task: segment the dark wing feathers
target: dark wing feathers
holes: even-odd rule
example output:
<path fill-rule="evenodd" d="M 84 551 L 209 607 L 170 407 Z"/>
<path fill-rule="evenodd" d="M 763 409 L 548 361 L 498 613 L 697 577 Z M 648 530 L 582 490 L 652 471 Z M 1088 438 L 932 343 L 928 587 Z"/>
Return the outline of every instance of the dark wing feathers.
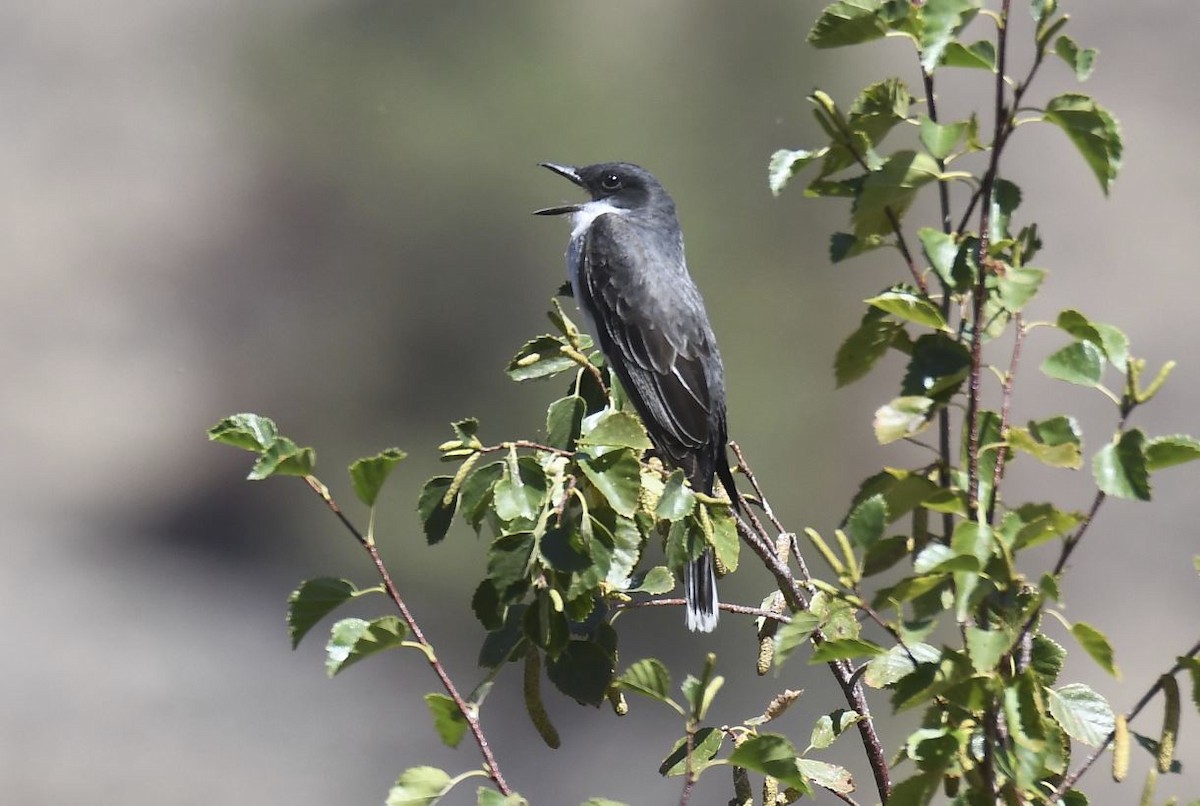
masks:
<path fill-rule="evenodd" d="M 584 298 L 578 301 L 588 309 L 597 328 L 602 347 L 648 430 L 652 441 L 669 464 L 684 469 L 693 485 L 711 493 L 717 453 L 724 448 L 724 400 L 714 400 L 714 389 L 720 390 L 724 379 L 708 377 L 712 370 L 720 372 L 713 336 L 705 318 L 680 317 L 675 310 L 682 295 L 686 301 L 699 303 L 699 296 L 685 272 L 669 278 L 646 277 L 644 252 L 634 229 L 618 215 L 609 214 L 596 218 L 581 251 L 580 284 Z"/>

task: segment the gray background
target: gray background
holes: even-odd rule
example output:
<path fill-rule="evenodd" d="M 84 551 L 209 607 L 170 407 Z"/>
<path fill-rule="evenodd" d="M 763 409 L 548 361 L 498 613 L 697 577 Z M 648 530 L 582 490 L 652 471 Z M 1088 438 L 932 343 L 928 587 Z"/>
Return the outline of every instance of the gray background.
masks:
<path fill-rule="evenodd" d="M 574 197 L 571 188 L 534 166 L 539 161 L 635 160 L 657 172 L 678 200 L 694 275 L 706 293 L 728 367 L 732 425 L 788 524 L 832 530 L 858 480 L 883 464 L 918 462 L 916 453 L 874 445 L 869 416 L 898 384 L 899 361 L 868 382 L 835 392 L 828 365 L 860 314 L 860 300 L 903 276 L 889 254 L 831 267 L 826 238 L 844 221 L 844 205 L 767 193 L 764 164 L 772 150 L 819 142 L 804 96 L 818 85 L 845 102 L 864 83 L 913 65 L 901 42 L 816 54 L 802 42 L 819 2 L 507 3 L 131 1 L 103 4 L 16 1 L 0 6 L 0 210 L 0 374 L 4 379 L 0 508 L 7 533 L 0 582 L 7 645 L 0 666 L 0 790 L 11 804 L 350 804 L 378 802 L 401 769 L 426 762 L 461 771 L 478 762 L 469 742 L 454 752 L 439 746 L 419 696 L 435 685 L 418 654 L 393 654 L 325 680 L 319 633 L 292 655 L 283 626 L 284 598 L 300 578 L 329 573 L 371 583 L 370 567 L 299 481 L 242 482 L 248 456 L 204 442 L 203 429 L 235 410 L 263 411 L 319 453 L 321 475 L 349 507 L 353 500 L 341 470 L 350 459 L 395 444 L 412 452 L 380 514 L 379 535 L 397 576 L 456 678 L 470 689 L 480 631 L 466 607 L 485 545 L 459 529 L 440 547 L 425 548 L 411 511 L 418 483 L 443 469 L 434 456 L 450 419 L 480 414 L 489 440 L 535 433 L 556 387 L 510 384 L 500 370 L 523 339 L 546 329 L 543 312 L 563 273 L 564 224 L 530 217 L 529 210 Z M 1049 319 L 1066 304 L 1125 327 L 1149 364 L 1182 360 L 1168 391 L 1134 422 L 1152 434 L 1193 431 L 1200 376 L 1193 319 L 1197 188 L 1195 103 L 1197 3 L 1080 3 L 1070 33 L 1102 51 L 1097 74 L 1085 87 L 1121 118 L 1126 140 L 1126 165 L 1107 203 L 1078 155 L 1048 126 L 1021 129 L 1007 164 L 1027 199 L 1020 216 L 1042 222 L 1051 281 L 1031 315 Z M 1112 635 L 1125 679 L 1109 680 L 1076 651 L 1063 680 L 1087 680 L 1125 709 L 1196 635 L 1195 467 L 1155 477 L 1156 504 L 1108 503 L 1066 580 L 1067 618 L 1084 618 Z M 573 804 L 599 794 L 637 804 L 673 803 L 679 787 L 653 771 L 679 730 L 670 714 L 638 700 L 627 719 L 547 697 L 565 747 L 545 750 L 519 712 L 519 692 L 508 675 L 489 699 L 484 721 L 511 783 L 539 804 Z M 1089 454 L 1105 440 L 1115 417 L 1096 393 L 1047 381 L 1035 367 L 1062 339 L 1046 329 L 1029 340 L 1015 418 L 1082 411 Z M 780 686 L 808 690 L 780 727 L 804 738 L 815 716 L 837 705 L 825 671 L 795 662 L 779 678 L 726 687 L 712 719 L 733 722 L 755 714 Z M 683 632 L 678 613 L 644 612 L 625 620 L 623 661 L 654 653 L 694 672 L 711 643 Z M 1083 507 L 1090 498 L 1088 474 L 1040 471 L 1019 462 L 1009 494 Z M 723 673 L 742 679 L 754 661 L 750 627 L 727 615 L 715 640 Z M 961 71 L 945 84 L 945 116 L 987 102 L 986 74 Z M 1187 776 L 1164 781 L 1160 794 L 1200 795 L 1195 716 L 1182 734 Z M 723 585 L 729 599 L 757 602 L 767 582 L 751 569 Z M 1050 63 L 1031 102 L 1075 86 L 1064 66 Z M 727 777 L 704 778 L 694 803 L 724 802 Z M 872 800 L 859 749 L 846 741 L 841 753 Z M 1104 803 L 1136 803 L 1138 782 L 1099 796 Z M 1018 39 L 1027 31 L 1026 3 L 1017 3 Z M 446 802 L 475 803 L 472 783 Z M 1154 710 L 1135 726 L 1157 734 Z M 897 748 L 907 719 L 884 737 Z"/>

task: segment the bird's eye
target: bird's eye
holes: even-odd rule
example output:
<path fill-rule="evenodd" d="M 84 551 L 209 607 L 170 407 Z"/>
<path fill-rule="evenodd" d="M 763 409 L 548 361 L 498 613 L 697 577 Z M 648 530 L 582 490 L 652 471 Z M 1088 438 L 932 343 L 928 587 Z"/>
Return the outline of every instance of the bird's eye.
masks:
<path fill-rule="evenodd" d="M 621 189 L 622 181 L 619 175 L 615 173 L 608 173 L 601 179 L 601 187 L 606 191 L 612 192 Z"/>

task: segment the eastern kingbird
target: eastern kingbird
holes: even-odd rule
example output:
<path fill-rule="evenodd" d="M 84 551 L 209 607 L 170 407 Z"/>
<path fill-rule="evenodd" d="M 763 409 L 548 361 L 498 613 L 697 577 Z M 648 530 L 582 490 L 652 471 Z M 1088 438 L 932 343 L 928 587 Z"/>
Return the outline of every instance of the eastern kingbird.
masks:
<path fill-rule="evenodd" d="M 567 267 L 574 296 L 597 338 L 600 347 L 642 420 L 657 452 L 666 464 L 684 471 L 693 489 L 712 496 L 716 475 L 734 502 L 738 500 L 725 448 L 727 439 L 726 404 L 722 362 L 702 298 L 686 267 L 683 239 L 672 198 L 653 175 L 639 166 L 626 163 L 603 163 L 580 167 L 542 163 L 545 167 L 589 192 L 591 201 L 537 210 L 538 215 L 571 215 L 572 230 L 567 251 Z M 719 619 L 713 553 L 710 546 L 685 569 L 686 625 L 693 631 L 711 632 Z"/>

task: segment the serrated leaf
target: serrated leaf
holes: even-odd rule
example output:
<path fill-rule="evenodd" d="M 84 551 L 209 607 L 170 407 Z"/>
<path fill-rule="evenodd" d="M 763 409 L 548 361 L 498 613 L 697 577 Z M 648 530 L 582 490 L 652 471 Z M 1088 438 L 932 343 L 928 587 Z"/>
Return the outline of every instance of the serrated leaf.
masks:
<path fill-rule="evenodd" d="M 1012 647 L 1013 637 L 1007 630 L 987 630 L 968 625 L 966 629 L 966 640 L 968 655 L 975 671 L 980 674 L 989 674 L 993 672 L 1006 652 Z"/>
<path fill-rule="evenodd" d="M 459 491 L 458 508 L 466 522 L 478 533 L 487 513 L 489 503 L 493 501 L 494 486 L 504 474 L 505 462 L 497 461 L 474 469 L 463 482 Z"/>
<path fill-rule="evenodd" d="M 653 447 L 640 420 L 633 414 L 621 411 L 615 411 L 608 414 L 593 424 L 590 417 L 585 421 L 583 432 L 578 441 L 582 444 L 597 446 L 625 447 L 637 450 L 647 450 Z"/>
<path fill-rule="evenodd" d="M 985 40 L 979 40 L 967 46 L 955 41 L 949 42 L 943 52 L 942 61 L 943 66 L 953 67 L 982 69 L 994 72 L 996 68 L 996 60 L 995 47 L 992 42 Z"/>
<path fill-rule="evenodd" d="M 640 465 L 632 450 L 627 447 L 607 452 L 595 457 L 585 457 L 581 459 L 579 465 L 586 477 L 607 500 L 616 512 L 627 517 L 632 517 L 637 508 L 641 488 Z"/>
<path fill-rule="evenodd" d="M 515 381 L 523 381 L 551 377 L 565 371 L 578 368 L 578 363 L 562 351 L 564 347 L 569 347 L 569 343 L 565 338 L 546 334 L 535 338 L 523 345 L 506 369 L 507 374 Z"/>
<path fill-rule="evenodd" d="M 810 739 L 810 746 L 814 749 L 826 749 L 847 729 L 864 718 L 854 710 L 837 709 L 834 713 L 822 715 L 815 724 Z"/>
<path fill-rule="evenodd" d="M 947 124 L 939 124 L 933 121 L 927 116 L 921 115 L 919 123 L 919 136 L 922 144 L 934 159 L 945 159 L 951 155 L 962 139 L 968 125 L 967 121 L 958 121 Z"/>
<path fill-rule="evenodd" d="M 1029 267 L 1010 267 L 996 279 L 996 286 L 999 293 L 999 301 L 1008 312 L 1015 313 L 1022 311 L 1027 303 L 1037 294 L 1046 275 L 1045 270 Z"/>
<path fill-rule="evenodd" d="M 1044 685 L 1049 686 L 1055 683 L 1061 671 L 1066 655 L 1065 649 L 1055 641 L 1043 635 L 1036 635 L 1032 638 L 1030 657 L 1031 667 Z"/>
<path fill-rule="evenodd" d="M 873 688 L 882 688 L 892 685 L 914 671 L 916 667 L 913 662 L 914 657 L 918 663 L 938 663 L 942 654 L 937 648 L 925 643 L 917 643 L 909 646 L 907 652 L 903 646 L 893 646 L 886 652 L 871 659 L 868 663 L 863 678 L 864 683 Z M 913 654 L 911 659 L 909 653 Z"/>
<path fill-rule="evenodd" d="M 901 220 L 916 196 L 918 190 L 925 185 L 938 180 L 941 175 L 933 158 L 927 154 L 904 150 L 893 153 L 879 168 L 868 173 L 852 206 L 852 220 L 854 224 L 854 234 L 858 237 L 890 234 L 893 230 L 892 217 Z"/>
<path fill-rule="evenodd" d="M 901 324 L 889 318 L 887 312 L 871 306 L 864 315 L 858 329 L 848 336 L 837 351 L 834 366 L 837 386 L 842 387 L 866 375 L 878 360 L 885 354 L 903 328 Z"/>
<path fill-rule="evenodd" d="M 449 505 L 444 504 L 444 498 L 453 481 L 451 476 L 438 476 L 427 481 L 422 490 L 418 502 L 417 510 L 428 544 L 432 545 L 441 541 L 445 536 L 452 522 L 458 500 L 457 496 L 451 499 Z"/>
<path fill-rule="evenodd" d="M 1105 359 L 1100 347 L 1089 341 L 1078 341 L 1057 351 L 1046 358 L 1041 366 L 1041 371 L 1049 377 L 1075 384 L 1092 387 L 1099 385 L 1105 364 Z"/>
<path fill-rule="evenodd" d="M 1085 622 L 1077 622 L 1071 628 L 1071 633 L 1090 656 L 1109 674 L 1115 678 L 1120 678 L 1120 672 L 1114 661 L 1114 654 L 1113 649 L 1105 634 Z"/>
<path fill-rule="evenodd" d="M 927 297 L 915 290 L 902 287 L 895 287 L 876 296 L 865 300 L 867 304 L 899 318 L 920 325 L 936 329 L 945 329 L 947 325 L 936 305 Z"/>
<path fill-rule="evenodd" d="M 529 806 L 529 802 L 520 795 L 516 793 L 506 796 L 495 790 L 482 786 L 477 789 L 477 806 Z M 625 806 L 622 804 L 614 804 L 614 806 Z M 591 801 L 583 806 L 590 806 Z"/>
<path fill-rule="evenodd" d="M 655 566 L 647 571 L 643 576 L 634 576 L 630 587 L 625 590 L 629 592 L 640 592 L 655 595 L 666 593 L 672 590 L 676 585 L 674 576 L 666 566 Z"/>
<path fill-rule="evenodd" d="M 1097 485 L 1103 492 L 1122 498 L 1147 501 L 1151 496 L 1146 459 L 1143 449 L 1144 435 L 1139 429 L 1132 429 L 1121 434 L 1117 441 L 1103 446 L 1093 458 L 1093 475 Z"/>
<path fill-rule="evenodd" d="M 830 237 L 829 256 L 831 263 L 837 263 L 866 253 L 887 245 L 888 241 L 880 235 L 867 235 L 860 238 L 850 233 L 836 232 Z"/>
<path fill-rule="evenodd" d="M 670 680 L 669 672 L 663 663 L 653 658 L 647 658 L 636 662 L 631 665 L 617 678 L 617 682 L 624 688 L 662 702 L 669 702 Z"/>
<path fill-rule="evenodd" d="M 248 480 L 262 480 L 274 475 L 297 476 L 306 476 L 311 474 L 315 464 L 315 453 L 312 448 L 298 446 L 290 438 L 278 437 L 275 441 L 265 447 L 262 451 L 247 477 Z"/>
<path fill-rule="evenodd" d="M 927 428 L 931 419 L 935 402 L 931 398 L 920 396 L 907 396 L 896 398 L 876 411 L 873 421 L 875 435 L 880 444 L 888 444 L 903 438 L 915 436 Z"/>
<path fill-rule="evenodd" d="M 1068 93 L 1052 98 L 1045 108 L 1044 119 L 1062 129 L 1079 151 L 1097 178 L 1106 196 L 1121 166 L 1123 144 L 1119 125 L 1110 112 L 1085 94 Z"/>
<path fill-rule="evenodd" d="M 444 744 L 452 748 L 457 747 L 468 727 L 467 722 L 452 699 L 446 695 L 435 693 L 428 693 L 424 698 L 431 714 L 435 728 Z"/>
<path fill-rule="evenodd" d="M 1055 42 L 1054 51 L 1075 73 L 1077 80 L 1084 81 L 1089 77 L 1094 67 L 1094 63 L 1097 52 L 1095 48 L 1081 48 L 1070 36 L 1062 35 Z"/>
<path fill-rule="evenodd" d="M 400 646 L 407 636 L 407 628 L 397 616 L 386 616 L 369 621 L 359 618 L 346 618 L 334 624 L 326 648 L 326 673 L 332 677 L 350 665 L 370 655 Z"/>
<path fill-rule="evenodd" d="M 932 73 L 940 62 L 946 48 L 979 11 L 979 0 L 926 0 L 921 10 L 923 22 L 919 41 L 922 68 L 928 73 Z"/>
<path fill-rule="evenodd" d="M 966 346 L 942 332 L 923 335 L 915 341 L 902 383 L 901 394 L 905 396 L 921 396 L 945 402 L 956 394 L 968 374 L 971 362 L 970 353 Z"/>
<path fill-rule="evenodd" d="M 1115 716 L 1106 700 L 1085 684 L 1070 684 L 1058 689 L 1045 689 L 1050 712 L 1069 736 L 1091 747 L 1098 747 L 1114 729 Z"/>
<path fill-rule="evenodd" d="M 1144 449 L 1147 471 L 1153 472 L 1177 465 L 1200 459 L 1200 442 L 1191 436 L 1183 435 L 1173 435 L 1153 438 L 1145 442 Z"/>
<path fill-rule="evenodd" d="M 562 693 L 574 699 L 581 704 L 598 706 L 603 703 L 609 686 L 614 678 L 613 659 L 607 651 L 595 642 L 571 640 L 557 658 L 550 659 L 547 664 L 547 676 Z"/>
<path fill-rule="evenodd" d="M 329 613 L 348 600 L 357 592 L 357 588 L 349 580 L 326 577 L 305 580 L 288 598 L 287 622 L 293 650 L 297 647 L 307 632 Z"/>
<path fill-rule="evenodd" d="M 855 638 L 844 638 L 846 639 L 828 640 L 818 644 L 808 663 L 813 664 L 837 660 L 846 660 L 880 655 L 886 652 L 885 648 L 865 639 Z"/>
<path fill-rule="evenodd" d="M 566 450 L 574 450 L 581 431 L 581 425 L 586 406 L 584 400 L 578 396 L 570 396 L 554 401 L 547 410 L 546 427 L 546 438 L 548 446 Z"/>
<path fill-rule="evenodd" d="M 430 806 L 448 792 L 455 782 L 447 773 L 440 769 L 428 766 L 409 768 L 400 777 L 394 786 L 390 789 L 385 802 L 385 806 Z"/>
<path fill-rule="evenodd" d="M 809 611 L 802 611 L 792 614 L 790 621 L 779 626 L 775 634 L 775 644 L 774 661 L 777 668 L 781 667 L 796 649 L 808 641 L 821 624 L 821 619 Z"/>
<path fill-rule="evenodd" d="M 857 95 L 850 109 L 847 120 L 850 130 L 863 137 L 868 148 L 879 144 L 891 129 L 907 120 L 911 97 L 904 82 L 897 78 L 889 78 L 866 87 Z M 847 154 L 848 161 L 854 159 Z"/>
<path fill-rule="evenodd" d="M 712 527 L 711 543 L 719 567 L 723 567 L 726 573 L 733 573 L 738 569 L 741 542 L 738 535 L 736 522 L 731 511 L 727 507 L 719 505 L 714 507 L 709 507 L 709 521 Z"/>
<path fill-rule="evenodd" d="M 655 516 L 660 519 L 664 519 L 674 523 L 691 514 L 696 505 L 695 495 L 685 482 L 683 470 L 675 469 L 665 481 L 663 492 L 655 509 Z"/>
<path fill-rule="evenodd" d="M 691 764 L 694 770 L 701 770 L 717 755 L 724 740 L 724 732 L 712 727 L 703 727 L 696 731 L 692 741 Z M 661 775 L 670 777 L 684 774 L 688 768 L 687 738 L 683 737 L 675 744 L 669 754 L 660 764 L 659 771 Z"/>
<path fill-rule="evenodd" d="M 1044 464 L 1053 467 L 1076 469 L 1082 467 L 1082 453 L 1078 444 L 1048 445 L 1040 441 L 1027 429 L 1011 427 L 1008 431 L 1006 440 L 1009 446 L 1015 450 L 1032 456 Z"/>
<path fill-rule="evenodd" d="M 279 435 L 276 424 L 269 418 L 252 413 L 239 413 L 223 419 L 209 429 L 207 435 L 209 440 L 254 452 L 258 452 L 275 442 Z"/>
<path fill-rule="evenodd" d="M 798 754 L 794 746 L 785 737 L 774 734 L 761 734 L 750 738 L 734 749 L 729 758 L 729 764 L 776 778 L 784 787 L 794 787 L 801 791 L 811 792 L 806 779 L 798 764 Z"/>
<path fill-rule="evenodd" d="M 918 230 L 918 237 L 921 242 L 923 251 L 931 267 L 947 286 L 954 287 L 956 283 L 953 273 L 953 268 L 959 249 L 959 245 L 952 236 L 932 227 L 923 227 Z"/>
<path fill-rule="evenodd" d="M 846 794 L 855 791 L 855 785 L 849 771 L 838 765 L 810 758 L 798 758 L 797 763 L 801 774 L 814 783 L 828 790 L 839 793 Z"/>
<path fill-rule="evenodd" d="M 807 41 L 816 48 L 831 48 L 859 44 L 883 37 L 887 30 L 878 13 L 880 6 L 879 0 L 839 0 L 824 9 L 807 36 Z"/>
<path fill-rule="evenodd" d="M 393 469 L 407 454 L 398 448 L 389 448 L 372 457 L 360 458 L 350 465 L 349 472 L 354 490 L 359 499 L 368 506 L 374 506 L 380 490 Z"/>
<path fill-rule="evenodd" d="M 867 548 L 882 537 L 885 526 L 888 521 L 888 508 L 883 496 L 877 494 L 859 503 L 847 518 L 845 532 L 859 548 Z"/>
<path fill-rule="evenodd" d="M 487 564 L 487 575 L 492 581 L 499 599 L 504 604 L 521 597 L 528 586 L 528 570 L 535 542 L 534 536 L 529 531 L 499 536 L 489 548 Z"/>
<path fill-rule="evenodd" d="M 778 150 L 771 156 L 768 166 L 768 179 L 770 189 L 773 195 L 779 196 L 789 180 L 811 163 L 824 157 L 829 149 L 823 148 L 815 151 L 801 149 L 797 150 L 790 150 L 784 149 Z"/>
<path fill-rule="evenodd" d="M 506 522 L 520 518 L 531 521 L 537 520 L 547 497 L 547 480 L 544 470 L 534 457 L 524 456 L 514 461 L 505 462 L 503 475 L 496 483 L 493 489 L 494 508 L 497 516 Z"/>

